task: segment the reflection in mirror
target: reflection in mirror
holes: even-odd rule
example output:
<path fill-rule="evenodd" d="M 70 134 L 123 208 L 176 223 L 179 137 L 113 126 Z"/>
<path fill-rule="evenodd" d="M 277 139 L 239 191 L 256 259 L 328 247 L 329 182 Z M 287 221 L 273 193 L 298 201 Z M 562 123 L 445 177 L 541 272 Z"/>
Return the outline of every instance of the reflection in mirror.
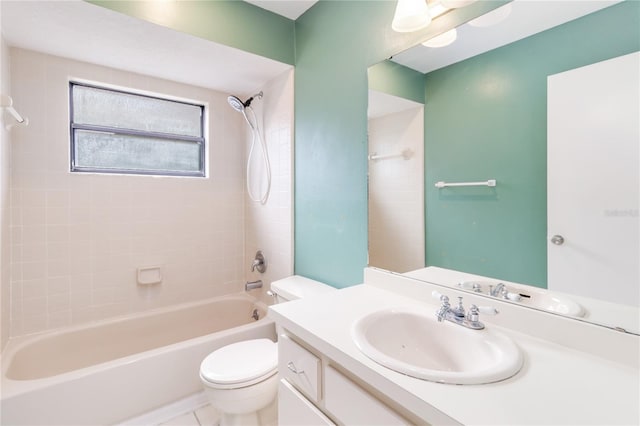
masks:
<path fill-rule="evenodd" d="M 370 88 L 369 93 L 368 124 L 369 164 L 368 173 L 369 195 L 368 204 L 369 222 L 369 263 L 385 269 L 402 272 L 414 270 L 424 266 L 424 169 L 423 165 L 424 135 L 423 121 L 424 113 L 424 88 L 423 75 L 400 65 L 386 61 L 369 69 Z"/>
<path fill-rule="evenodd" d="M 494 285 L 502 282 L 515 289 L 525 284 L 533 287 L 517 292 L 527 295 L 544 289 L 544 297 L 562 294 L 585 308 L 575 318 L 640 334 L 638 180 L 638 116 L 638 74 L 640 42 L 639 2 L 575 1 L 538 2 L 514 0 L 509 16 L 494 27 L 459 26 L 457 39 L 452 45 L 435 50 L 421 45 L 393 57 L 393 61 L 422 74 L 425 115 L 425 265 L 459 271 L 455 278 L 439 278 L 442 284 L 457 285 L 459 281 L 488 280 Z M 555 208 L 558 197 L 568 202 L 588 201 L 568 217 L 569 224 L 555 226 L 555 209 L 566 213 L 567 207 Z M 473 182 L 497 179 L 497 186 L 435 188 L 435 182 Z M 588 71 L 602 66 L 614 67 L 585 84 Z M 588 140 L 576 133 L 555 137 L 556 131 L 577 130 L 598 137 Z M 562 149 L 569 152 L 557 169 L 554 160 Z M 578 141 L 577 148 L 562 144 L 567 138 Z M 612 135 L 613 128 L 625 128 L 620 138 Z M 372 256 L 370 264 L 399 272 L 406 271 L 376 264 Z M 506 302 L 527 304 L 513 296 Z M 630 73 L 616 67 L 624 61 Z M 528 304 L 533 307 L 559 313 L 564 312 Z M 563 236 L 565 243 L 559 246 L 556 235 Z M 563 187 L 559 195 L 547 190 Z M 595 84 L 603 94 L 595 95 Z M 593 186 L 598 179 L 606 185 Z M 614 149 L 613 140 L 622 140 Z M 623 105 L 618 113 L 612 108 Z M 574 84 L 576 90 L 564 90 Z M 428 275 L 421 278 L 435 282 Z"/>

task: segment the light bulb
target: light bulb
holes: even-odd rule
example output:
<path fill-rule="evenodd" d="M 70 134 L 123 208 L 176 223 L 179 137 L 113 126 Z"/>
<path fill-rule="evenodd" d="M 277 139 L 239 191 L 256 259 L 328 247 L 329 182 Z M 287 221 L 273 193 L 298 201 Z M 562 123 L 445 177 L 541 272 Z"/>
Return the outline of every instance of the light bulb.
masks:
<path fill-rule="evenodd" d="M 398 0 L 392 24 L 392 30 L 399 32 L 413 32 L 424 28 L 431 22 L 431 18 L 429 12 L 426 0 Z"/>

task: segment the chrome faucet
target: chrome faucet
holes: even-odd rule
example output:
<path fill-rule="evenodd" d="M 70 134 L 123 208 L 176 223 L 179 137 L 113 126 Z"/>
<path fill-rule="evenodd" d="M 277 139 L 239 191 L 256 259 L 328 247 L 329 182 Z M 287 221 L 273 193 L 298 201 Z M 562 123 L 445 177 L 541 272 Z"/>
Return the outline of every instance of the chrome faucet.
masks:
<path fill-rule="evenodd" d="M 458 305 L 454 308 L 451 308 L 448 297 L 443 294 L 440 298 L 442 304 L 436 313 L 436 317 L 439 322 L 446 320 L 465 327 L 476 330 L 484 329 L 484 324 L 479 321 L 479 308 L 475 305 L 471 305 L 467 314 L 462 304 L 462 297 L 457 298 L 459 299 Z"/>
<path fill-rule="evenodd" d="M 264 257 L 264 256 L 260 250 L 258 250 L 252 263 L 251 268 L 251 272 L 254 272 L 256 270 L 261 273 L 264 273 L 266 270 L 266 261 Z"/>
<path fill-rule="evenodd" d="M 498 283 L 495 287 L 491 286 L 490 285 L 489 291 L 489 295 L 494 297 L 498 297 L 499 296 L 505 298 L 507 298 L 507 291 L 506 286 L 502 283 Z"/>

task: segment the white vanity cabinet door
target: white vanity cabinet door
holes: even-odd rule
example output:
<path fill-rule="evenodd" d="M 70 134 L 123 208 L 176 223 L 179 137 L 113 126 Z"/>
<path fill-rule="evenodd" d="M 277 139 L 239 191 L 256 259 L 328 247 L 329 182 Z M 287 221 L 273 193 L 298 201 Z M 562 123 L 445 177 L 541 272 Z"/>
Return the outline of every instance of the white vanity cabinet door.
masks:
<path fill-rule="evenodd" d="M 342 424 L 351 426 L 364 425 L 368 426 L 383 425 L 406 425 L 410 423 L 384 404 L 330 366 L 326 366 L 324 375 L 325 403 L 326 411 L 332 415 Z"/>
<path fill-rule="evenodd" d="M 320 394 L 321 373 L 321 364 L 320 359 L 306 349 L 299 345 L 286 335 L 280 335 L 278 343 L 278 370 L 281 378 L 284 378 L 314 402 L 318 402 Z"/>
<path fill-rule="evenodd" d="M 315 426 L 336 425 L 329 419 L 317 408 L 301 394 L 297 391 L 286 380 L 281 379 L 279 384 L 278 397 L 278 426 L 298 426 L 302 425 L 309 426 Z"/>

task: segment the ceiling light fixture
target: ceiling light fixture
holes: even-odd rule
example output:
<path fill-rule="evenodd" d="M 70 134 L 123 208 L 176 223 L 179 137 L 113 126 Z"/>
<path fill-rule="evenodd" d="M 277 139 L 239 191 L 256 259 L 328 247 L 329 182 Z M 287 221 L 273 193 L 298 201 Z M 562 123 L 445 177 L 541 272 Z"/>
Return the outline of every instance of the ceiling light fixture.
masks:
<path fill-rule="evenodd" d="M 438 48 L 447 46 L 453 43 L 457 38 L 457 31 L 455 28 L 428 40 L 422 43 L 425 47 L 434 48 Z"/>
<path fill-rule="evenodd" d="M 439 16 L 450 10 L 450 8 L 444 6 L 441 1 L 437 0 L 432 0 L 428 2 L 429 6 L 429 12 L 432 19 L 434 19 Z"/>
<path fill-rule="evenodd" d="M 392 23 L 392 29 L 397 32 L 413 32 L 425 28 L 431 22 L 431 18 L 426 1 L 424 0 L 398 0 L 395 11 L 394 17 Z"/>

